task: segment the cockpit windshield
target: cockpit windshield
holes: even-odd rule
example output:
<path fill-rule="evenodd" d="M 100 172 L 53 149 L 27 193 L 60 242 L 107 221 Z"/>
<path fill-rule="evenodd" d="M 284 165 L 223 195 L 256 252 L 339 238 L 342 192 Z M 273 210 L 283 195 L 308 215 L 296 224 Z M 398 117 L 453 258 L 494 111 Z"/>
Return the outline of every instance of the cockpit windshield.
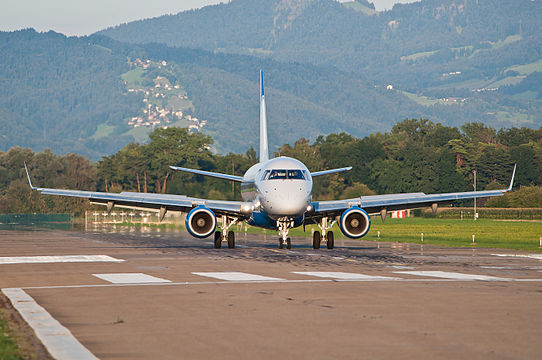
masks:
<path fill-rule="evenodd" d="M 305 176 L 302 170 L 292 169 L 293 170 L 283 169 L 275 169 L 271 170 L 266 170 L 263 175 L 262 180 L 294 179 L 301 180 L 305 180 Z"/>

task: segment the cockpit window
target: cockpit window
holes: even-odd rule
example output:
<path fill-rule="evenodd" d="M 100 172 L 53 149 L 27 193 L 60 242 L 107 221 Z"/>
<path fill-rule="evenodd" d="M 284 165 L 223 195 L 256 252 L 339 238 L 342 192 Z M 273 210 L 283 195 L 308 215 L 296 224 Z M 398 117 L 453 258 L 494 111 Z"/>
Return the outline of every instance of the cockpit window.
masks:
<path fill-rule="evenodd" d="M 298 179 L 303 180 L 305 179 L 301 170 L 288 170 L 288 178 L 291 179 Z"/>
<path fill-rule="evenodd" d="M 282 179 L 287 179 L 287 171 L 285 170 L 271 170 L 271 171 L 268 178 L 269 180 Z"/>
<path fill-rule="evenodd" d="M 262 180 L 292 179 L 298 179 L 303 180 L 306 178 L 305 177 L 302 170 L 293 170 L 279 169 L 276 169 L 272 170 L 266 170 L 262 178 Z"/>

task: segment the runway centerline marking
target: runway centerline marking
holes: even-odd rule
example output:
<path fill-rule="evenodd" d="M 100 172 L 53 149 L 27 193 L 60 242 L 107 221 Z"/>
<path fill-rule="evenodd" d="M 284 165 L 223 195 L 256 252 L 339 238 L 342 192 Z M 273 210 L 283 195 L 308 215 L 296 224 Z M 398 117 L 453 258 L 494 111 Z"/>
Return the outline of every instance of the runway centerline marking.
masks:
<path fill-rule="evenodd" d="M 66 263 L 89 262 L 116 262 L 118 263 L 123 262 L 126 260 L 116 258 L 106 255 L 67 255 L 63 256 L 31 256 L 9 257 L 0 257 L 0 265 L 5 264 L 21 264 L 44 263 Z"/>
<path fill-rule="evenodd" d="M 307 271 L 309 272 L 291 272 L 295 274 L 312 276 L 324 278 L 329 278 L 345 280 L 373 280 L 377 281 L 396 280 L 402 280 L 396 277 L 378 276 L 368 275 L 356 273 L 336 272 L 313 272 Z"/>
<path fill-rule="evenodd" d="M 1 290 L 10 301 L 16 310 L 20 313 L 23 318 L 34 331 L 36 335 L 54 359 L 61 360 L 73 359 L 84 360 L 97 360 L 97 358 L 74 337 L 68 329 L 63 326 L 55 319 L 29 295 L 20 288 L 9 288 Z"/>
<path fill-rule="evenodd" d="M 134 284 L 157 283 L 169 283 L 172 281 L 164 279 L 141 273 L 110 273 L 106 274 L 91 274 L 94 276 L 114 284 Z"/>
<path fill-rule="evenodd" d="M 497 277 L 485 275 L 468 274 L 451 272 L 437 271 L 397 271 L 393 273 L 399 274 L 403 274 L 421 276 L 435 277 L 439 278 L 459 280 L 469 280 L 492 281 L 514 281 L 514 279 Z"/>
<path fill-rule="evenodd" d="M 192 272 L 192 274 L 202 276 L 214 278 L 222 280 L 231 281 L 283 281 L 284 279 L 277 278 L 258 275 L 240 272 Z"/>

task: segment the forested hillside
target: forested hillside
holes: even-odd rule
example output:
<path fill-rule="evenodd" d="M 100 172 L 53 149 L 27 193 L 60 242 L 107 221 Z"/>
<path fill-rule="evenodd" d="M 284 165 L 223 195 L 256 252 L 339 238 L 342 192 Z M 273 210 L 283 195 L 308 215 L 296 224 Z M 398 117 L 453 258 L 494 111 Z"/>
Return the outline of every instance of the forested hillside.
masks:
<path fill-rule="evenodd" d="M 492 205 L 508 207 L 542 207 L 542 129 L 515 128 L 497 131 L 480 123 L 466 123 L 460 128 L 443 126 L 424 119 L 407 119 L 395 125 L 390 132 L 357 138 L 345 133 L 322 136 L 312 142 L 300 138 L 293 146 L 286 144 L 280 147 L 274 155 L 292 156 L 301 160 L 313 171 L 353 165 L 352 171 L 316 178 L 314 188 L 314 199 L 350 198 L 377 193 L 390 193 L 423 191 L 427 193 L 465 191 L 472 190 L 474 168 L 478 173 L 478 189 L 502 189 L 508 187 L 514 162 L 518 165 L 513 193 L 492 201 Z M 207 149 L 214 139 L 199 133 L 190 133 L 184 128 L 155 129 L 147 144 L 129 144 L 116 153 L 93 164 L 83 157 L 75 155 L 57 156 L 49 151 L 34 153 L 29 149 L 13 148 L 6 152 L 0 152 L 0 212 L 81 212 L 89 205 L 78 200 L 38 195 L 28 187 L 23 165 L 25 160 L 29 165 L 34 184 L 40 186 L 117 192 L 123 190 L 146 192 L 163 192 L 218 199 L 240 199 L 238 183 L 233 190 L 230 182 L 173 171 L 167 166 L 176 165 L 238 175 L 242 174 L 258 160 L 253 148 L 242 154 L 215 155 Z"/>
<path fill-rule="evenodd" d="M 10 33 L 0 32 L 0 124 L 0 150 L 6 150 L 13 146 L 24 146 L 39 150 L 49 147 L 57 153 L 77 152 L 94 158 L 118 150 L 120 142 L 128 142 L 131 138 L 124 139 L 117 136 L 95 140 L 91 138 L 96 131 L 99 124 L 118 124 L 135 112 L 139 97 L 127 93 L 120 75 L 129 69 L 125 56 L 82 38 L 68 37 L 52 32 L 40 35 L 33 30 L 24 30 Z"/>
<path fill-rule="evenodd" d="M 246 54 L 288 62 L 309 63 L 320 66 L 333 66 L 384 86 L 389 84 L 425 108 L 425 115 L 452 125 L 462 123 L 465 114 L 471 114 L 470 120 L 482 121 L 497 127 L 522 125 L 536 127 L 542 120 L 540 115 L 542 111 L 540 83 L 535 81 L 537 71 L 542 73 L 542 38 L 539 34 L 542 28 L 542 0 L 426 0 L 409 4 L 397 4 L 391 11 L 375 12 L 365 0 L 343 4 L 330 0 L 234 0 L 228 3 L 121 25 L 99 32 L 122 41 L 137 43 L 159 42 L 175 46 L 184 46 L 218 52 Z M 459 103 L 468 107 L 465 113 L 458 113 L 453 105 Z"/>
<path fill-rule="evenodd" d="M 538 128 L 542 122 L 542 39 L 541 0 L 426 0 L 406 5 L 396 5 L 392 11 L 378 12 L 365 0 L 342 3 L 330 0 L 234 0 L 228 3 L 119 26 L 90 37 L 68 37 L 52 32 L 39 34 L 32 30 L 0 33 L 0 152 L 15 146 L 32 147 L 36 152 L 50 147 L 55 154 L 75 152 L 95 160 L 114 153 L 129 142 L 144 142 L 155 127 L 181 126 L 214 137 L 212 150 L 220 153 L 245 151 L 258 143 L 258 71 L 263 68 L 265 75 L 271 150 L 305 136 L 311 142 L 321 135 L 345 132 L 357 137 L 388 131 L 402 119 L 416 117 L 458 128 L 464 123 L 479 122 L 495 128 L 527 127 Z"/>

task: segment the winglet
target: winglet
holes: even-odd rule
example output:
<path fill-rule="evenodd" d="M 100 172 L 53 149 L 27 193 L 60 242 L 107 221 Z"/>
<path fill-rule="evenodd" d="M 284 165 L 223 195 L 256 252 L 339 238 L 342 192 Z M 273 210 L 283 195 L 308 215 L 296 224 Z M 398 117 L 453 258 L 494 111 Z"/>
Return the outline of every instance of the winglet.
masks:
<path fill-rule="evenodd" d="M 518 164 L 515 164 L 514 167 L 512 176 L 510 184 L 508 188 L 508 189 L 505 190 L 508 192 L 512 190 L 515 174 L 517 165 Z"/>
<path fill-rule="evenodd" d="M 24 164 L 28 180 L 29 184 L 31 188 L 31 189 L 36 190 L 38 189 L 32 185 L 29 173 L 26 162 L 24 162 Z"/>
<path fill-rule="evenodd" d="M 268 147 L 267 128 L 266 111 L 264 89 L 263 70 L 260 70 L 260 147 L 259 162 L 266 162 L 269 158 Z"/>

